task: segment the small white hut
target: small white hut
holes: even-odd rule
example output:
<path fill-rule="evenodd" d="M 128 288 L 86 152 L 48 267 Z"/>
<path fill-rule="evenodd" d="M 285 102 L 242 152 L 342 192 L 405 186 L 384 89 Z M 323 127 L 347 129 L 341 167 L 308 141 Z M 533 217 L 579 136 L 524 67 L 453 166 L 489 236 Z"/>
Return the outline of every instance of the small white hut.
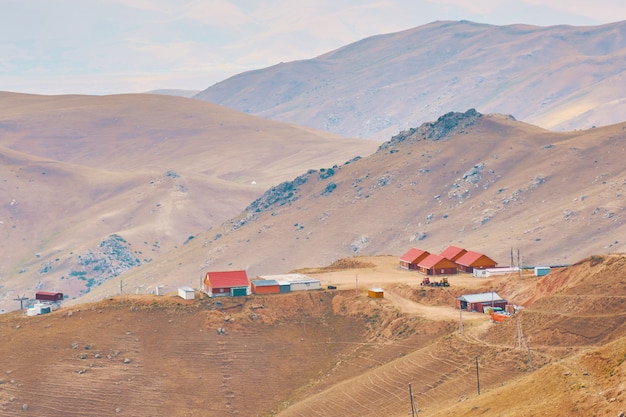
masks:
<path fill-rule="evenodd" d="M 178 290 L 178 295 L 182 298 L 186 300 L 191 300 L 195 299 L 195 290 L 190 287 L 187 286 L 183 287 L 179 287 Z"/>

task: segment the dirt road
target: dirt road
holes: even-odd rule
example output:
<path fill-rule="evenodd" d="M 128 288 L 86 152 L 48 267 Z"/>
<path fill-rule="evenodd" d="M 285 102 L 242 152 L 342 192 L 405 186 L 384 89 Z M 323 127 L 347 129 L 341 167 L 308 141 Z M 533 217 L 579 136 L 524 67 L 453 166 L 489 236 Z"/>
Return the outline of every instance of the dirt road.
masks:
<path fill-rule="evenodd" d="M 420 315 L 432 320 L 460 320 L 460 311 L 450 306 L 440 306 L 426 305 L 409 299 L 401 295 L 395 288 L 400 285 L 405 285 L 414 288 L 420 288 L 420 282 L 424 276 L 415 271 L 410 271 L 399 268 L 397 258 L 390 256 L 357 257 L 362 264 L 370 266 L 355 269 L 326 271 L 322 269 L 315 271 L 306 271 L 306 274 L 319 279 L 323 286 L 333 285 L 340 289 L 356 289 L 363 290 L 375 287 L 383 288 L 385 292 L 384 297 L 396 305 L 403 313 Z M 489 279 L 478 279 L 466 274 L 448 276 L 449 281 L 452 286 L 461 286 L 467 288 L 475 288 L 480 291 L 487 291 L 493 282 Z M 474 321 L 479 320 L 488 320 L 488 317 L 480 313 L 463 312 L 462 319 Z M 441 291 L 447 290 L 441 287 Z"/>

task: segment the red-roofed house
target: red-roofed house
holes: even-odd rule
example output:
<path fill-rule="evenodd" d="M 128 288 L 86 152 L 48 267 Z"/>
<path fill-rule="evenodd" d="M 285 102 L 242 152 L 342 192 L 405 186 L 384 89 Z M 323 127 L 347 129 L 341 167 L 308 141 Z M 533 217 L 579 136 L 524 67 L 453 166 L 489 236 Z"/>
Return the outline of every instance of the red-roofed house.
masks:
<path fill-rule="evenodd" d="M 496 262 L 484 254 L 472 251 L 468 251 L 460 257 L 455 261 L 458 267 L 459 271 L 463 271 L 465 272 L 472 273 L 474 269 L 478 269 L 495 268 L 497 264 Z"/>
<path fill-rule="evenodd" d="M 250 295 L 250 284 L 245 270 L 232 271 L 208 272 L 205 277 L 202 290 L 211 297 L 222 296 L 241 296 Z"/>
<path fill-rule="evenodd" d="M 457 274 L 457 265 L 453 262 L 439 255 L 431 254 L 420 262 L 418 266 L 420 272 L 429 275 L 440 275 Z"/>
<path fill-rule="evenodd" d="M 459 258 L 466 253 L 468 251 L 464 249 L 459 247 L 453 246 L 448 246 L 444 251 L 440 253 L 440 257 L 441 256 L 454 262 Z"/>
<path fill-rule="evenodd" d="M 400 257 L 400 268 L 411 270 L 418 269 L 418 265 L 420 261 L 427 257 L 430 253 L 426 251 L 416 248 L 412 248 Z"/>

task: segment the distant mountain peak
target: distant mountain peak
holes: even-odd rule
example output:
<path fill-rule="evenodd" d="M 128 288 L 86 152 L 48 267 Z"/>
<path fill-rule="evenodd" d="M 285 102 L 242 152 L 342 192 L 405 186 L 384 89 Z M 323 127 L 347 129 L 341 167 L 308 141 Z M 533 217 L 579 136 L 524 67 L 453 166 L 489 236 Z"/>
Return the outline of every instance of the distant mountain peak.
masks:
<path fill-rule="evenodd" d="M 626 52 L 626 22 L 582 27 L 561 25 L 544 27 L 520 24 L 501 26 L 463 21 L 440 21 L 399 32 L 369 37 L 308 60 L 300 60 L 240 74 L 223 81 L 199 93 L 194 97 L 263 117 L 330 131 L 344 136 L 383 140 L 444 113 L 472 108 L 484 113 L 513 114 L 519 119 L 546 129 L 564 131 L 618 123 L 626 112 L 626 85 L 621 79 Z"/>

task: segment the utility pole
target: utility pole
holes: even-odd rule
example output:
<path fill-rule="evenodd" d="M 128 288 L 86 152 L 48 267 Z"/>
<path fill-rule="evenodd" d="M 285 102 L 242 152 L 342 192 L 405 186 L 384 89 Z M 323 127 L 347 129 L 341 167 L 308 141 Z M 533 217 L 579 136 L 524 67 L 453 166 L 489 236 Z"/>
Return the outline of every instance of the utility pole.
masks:
<path fill-rule="evenodd" d="M 476 368 L 477 386 L 477 390 L 479 396 L 480 394 L 480 384 L 479 373 L 478 360 L 478 356 L 477 354 L 475 359 L 476 361 Z"/>
<path fill-rule="evenodd" d="M 514 349 L 521 349 L 522 345 L 522 337 L 523 339 L 521 324 L 519 314 L 516 318 L 517 332 Z"/>
<path fill-rule="evenodd" d="M 20 310 L 24 309 L 23 308 L 23 301 L 27 300 L 30 298 L 23 296 L 19 296 L 13 300 L 21 302 L 20 303 Z"/>
<path fill-rule="evenodd" d="M 521 323 L 520 318 L 521 317 L 517 316 L 517 334 L 516 338 L 515 349 L 522 349 L 522 345 L 526 346 L 528 355 L 531 372 L 534 372 L 534 366 L 532 354 L 529 342 L 523 337 Z"/>
<path fill-rule="evenodd" d="M 411 408 L 411 413 L 412 417 L 415 417 L 417 414 L 414 403 L 412 390 L 411 385 L 411 383 L 409 383 L 409 389 Z"/>
<path fill-rule="evenodd" d="M 462 336 L 463 334 L 463 328 L 462 315 L 463 307 L 462 309 L 462 305 L 460 302 L 459 307 L 460 313 L 459 328 L 459 332 Z"/>
<path fill-rule="evenodd" d="M 526 341 L 526 345 L 527 347 L 529 360 L 531 371 L 532 372 L 534 372 L 534 368 L 533 359 L 529 343 L 527 342 Z"/>

